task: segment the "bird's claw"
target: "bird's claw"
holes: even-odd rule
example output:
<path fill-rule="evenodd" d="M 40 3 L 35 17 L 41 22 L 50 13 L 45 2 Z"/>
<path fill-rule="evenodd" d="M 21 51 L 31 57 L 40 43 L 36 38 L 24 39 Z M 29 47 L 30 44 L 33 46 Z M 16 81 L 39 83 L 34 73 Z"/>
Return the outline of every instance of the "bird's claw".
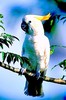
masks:
<path fill-rule="evenodd" d="M 26 72 L 26 68 L 21 68 L 20 71 L 21 74 L 24 74 Z"/>

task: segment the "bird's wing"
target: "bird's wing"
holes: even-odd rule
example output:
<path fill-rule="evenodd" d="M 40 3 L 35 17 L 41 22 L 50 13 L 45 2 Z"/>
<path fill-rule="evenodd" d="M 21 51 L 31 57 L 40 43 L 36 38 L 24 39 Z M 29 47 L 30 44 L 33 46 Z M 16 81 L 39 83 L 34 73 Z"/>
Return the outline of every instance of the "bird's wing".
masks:
<path fill-rule="evenodd" d="M 24 45 L 23 43 L 22 50 L 22 57 L 25 53 L 25 50 Z"/>
<path fill-rule="evenodd" d="M 50 57 L 50 46 L 48 38 L 46 38 L 46 47 L 44 53 L 44 60 L 45 66 L 47 69 L 49 61 Z"/>

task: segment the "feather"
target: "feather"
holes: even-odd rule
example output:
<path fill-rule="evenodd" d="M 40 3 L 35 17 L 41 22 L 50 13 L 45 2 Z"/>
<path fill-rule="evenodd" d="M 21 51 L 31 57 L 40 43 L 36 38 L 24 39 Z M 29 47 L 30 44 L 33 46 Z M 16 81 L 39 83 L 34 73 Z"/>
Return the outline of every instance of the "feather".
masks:
<path fill-rule="evenodd" d="M 31 67 L 26 64 L 23 64 L 23 67 L 26 67 L 27 70 L 35 73 L 36 75 L 35 77 L 31 78 L 32 77 L 28 77 L 24 76 L 26 77 L 26 82 L 24 92 L 26 95 L 37 96 L 41 96 L 43 95 L 42 80 L 39 79 L 40 76 L 45 76 L 47 68 L 48 68 L 48 65 L 50 57 L 50 44 L 48 38 L 44 35 L 44 31 L 42 23 L 40 20 L 40 18 L 43 18 L 44 20 L 44 17 L 42 17 L 35 15 L 27 15 L 23 18 L 23 22 L 21 23 L 21 27 L 25 33 L 26 34 L 25 39 L 23 44 L 23 48 L 21 49 L 23 49 L 22 56 L 24 56 L 28 58 L 31 64 Z M 47 20 L 49 19 L 50 15 L 49 13 L 45 18 L 49 18 Z M 27 27 L 28 25 L 28 29 Z M 35 85 L 34 83 L 35 81 Z"/>

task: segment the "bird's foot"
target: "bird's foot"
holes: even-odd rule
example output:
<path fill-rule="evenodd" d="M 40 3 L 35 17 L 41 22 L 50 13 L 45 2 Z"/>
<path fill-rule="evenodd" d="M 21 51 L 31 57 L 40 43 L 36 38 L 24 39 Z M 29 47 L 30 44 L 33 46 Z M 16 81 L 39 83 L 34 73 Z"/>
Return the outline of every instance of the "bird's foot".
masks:
<path fill-rule="evenodd" d="M 24 75 L 22 74 L 26 73 L 26 68 L 22 68 L 21 67 L 20 72 L 19 74 Z"/>

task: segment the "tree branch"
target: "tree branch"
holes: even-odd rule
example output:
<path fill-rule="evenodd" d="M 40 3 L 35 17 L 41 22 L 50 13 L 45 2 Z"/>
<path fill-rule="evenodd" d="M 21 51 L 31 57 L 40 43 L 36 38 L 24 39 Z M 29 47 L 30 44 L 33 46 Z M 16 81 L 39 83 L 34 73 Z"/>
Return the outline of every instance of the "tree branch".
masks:
<path fill-rule="evenodd" d="M 19 68 L 15 68 L 2 62 L 0 62 L 0 67 L 2 67 L 11 71 L 19 74 L 20 70 Z"/>
<path fill-rule="evenodd" d="M 26 71 L 23 75 L 20 69 L 19 68 L 15 68 L 2 62 L 0 62 L 0 66 L 11 71 L 19 74 L 20 75 L 22 75 L 30 77 L 35 77 L 35 73 L 33 73 Z M 61 78 L 55 78 L 44 76 L 45 77 L 40 77 L 40 79 L 42 79 L 44 81 L 55 83 L 59 84 L 66 85 L 66 80 L 64 80 Z"/>

